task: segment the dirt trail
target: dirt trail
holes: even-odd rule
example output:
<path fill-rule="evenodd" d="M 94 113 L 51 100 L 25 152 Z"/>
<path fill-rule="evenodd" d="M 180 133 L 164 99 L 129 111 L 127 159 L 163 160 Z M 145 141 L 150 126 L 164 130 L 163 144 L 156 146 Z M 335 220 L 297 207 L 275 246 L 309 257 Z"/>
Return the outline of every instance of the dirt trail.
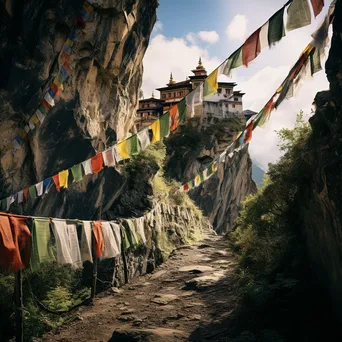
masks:
<path fill-rule="evenodd" d="M 95 306 L 79 308 L 76 321 L 64 326 L 57 332 L 45 335 L 41 341 L 109 341 L 113 337 L 112 341 L 220 341 L 220 332 L 216 327 L 220 326 L 220 322 L 226 320 L 235 307 L 237 301 L 234 292 L 234 270 L 236 266 L 236 261 L 227 247 L 227 243 L 224 238 L 213 235 L 207 235 L 203 241 L 193 246 L 183 246 L 175 251 L 167 262 L 159 267 L 154 273 L 137 278 L 119 290 L 96 300 Z"/>

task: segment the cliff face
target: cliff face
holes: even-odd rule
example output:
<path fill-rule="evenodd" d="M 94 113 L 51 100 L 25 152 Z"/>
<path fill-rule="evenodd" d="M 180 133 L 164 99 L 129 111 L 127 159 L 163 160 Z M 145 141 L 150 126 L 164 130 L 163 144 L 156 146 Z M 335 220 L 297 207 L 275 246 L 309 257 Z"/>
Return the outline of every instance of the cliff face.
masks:
<path fill-rule="evenodd" d="M 190 196 L 208 218 L 215 231 L 222 233 L 231 230 L 233 223 L 237 217 L 240 203 L 246 196 L 258 190 L 252 178 L 252 163 L 248 151 L 248 147 L 245 148 L 234 155 L 234 157 L 219 165 L 217 173 L 198 187 L 189 192 Z M 183 127 L 172 137 L 166 142 L 169 159 L 166 165 L 167 175 L 171 176 L 181 182 L 186 182 L 193 179 L 197 174 L 205 168 L 227 148 L 245 124 L 245 120 L 234 119 L 225 120 L 203 131 L 199 131 L 195 128 Z"/>
<path fill-rule="evenodd" d="M 310 121 L 313 131 L 313 137 L 303 157 L 310 167 L 311 171 L 309 175 L 311 185 L 301 192 L 299 207 L 303 218 L 303 228 L 310 256 L 313 263 L 313 268 L 332 295 L 337 310 L 342 318 L 342 294 L 341 290 L 342 284 L 342 203 L 341 199 L 342 187 L 342 66 L 342 2 L 338 0 L 336 4 L 335 17 L 333 24 L 333 38 L 328 60 L 326 64 L 326 71 L 330 86 L 330 91 L 318 93 L 315 99 L 316 112 Z"/>
<path fill-rule="evenodd" d="M 0 173 L 0 194 L 2 198 L 25 188 L 76 164 L 94 155 L 96 151 L 101 151 L 109 144 L 124 137 L 132 127 L 142 79 L 143 66 L 142 61 L 156 17 L 157 0 L 125 0 L 119 1 L 99 0 L 94 2 L 94 10 L 74 45 L 70 63 L 73 69 L 55 106 L 50 111 L 46 119 L 23 149 L 1 156 Z M 0 4 L 0 140 L 4 146 L 14 138 L 28 123 L 29 118 L 35 111 L 58 71 L 58 56 L 71 30 L 83 4 L 82 0 L 52 2 L 40 0 L 17 1 L 7 0 L 6 5 Z M 42 200 L 27 203 L 24 208 L 13 208 L 18 213 L 22 213 L 66 217 L 92 218 L 97 215 L 100 206 L 105 203 L 109 206 L 113 203 L 125 181 L 123 177 L 113 169 L 108 169 L 97 176 L 90 176 L 68 190 L 68 194 L 58 193 L 54 189 Z"/>

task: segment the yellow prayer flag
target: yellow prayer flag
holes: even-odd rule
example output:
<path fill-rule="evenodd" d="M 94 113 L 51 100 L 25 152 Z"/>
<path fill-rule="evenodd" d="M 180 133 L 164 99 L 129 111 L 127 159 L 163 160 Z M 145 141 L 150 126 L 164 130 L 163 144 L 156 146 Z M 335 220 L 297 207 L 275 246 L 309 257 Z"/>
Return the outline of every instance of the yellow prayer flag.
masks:
<path fill-rule="evenodd" d="M 60 90 L 63 90 L 63 83 L 61 82 L 60 81 L 58 78 L 55 78 L 53 82 Z"/>
<path fill-rule="evenodd" d="M 152 141 L 151 142 L 152 144 L 158 141 L 160 141 L 160 121 L 159 119 L 157 120 L 151 124 L 151 128 L 153 133 Z"/>
<path fill-rule="evenodd" d="M 195 179 L 195 185 L 197 186 L 201 184 L 201 176 L 199 175 L 197 175 Z"/>
<path fill-rule="evenodd" d="M 65 44 L 66 46 L 73 47 L 74 42 L 69 38 L 68 38 Z"/>
<path fill-rule="evenodd" d="M 32 115 L 31 120 L 36 124 L 38 124 L 40 122 L 36 114 L 36 113 Z"/>
<path fill-rule="evenodd" d="M 217 82 L 218 76 L 218 68 L 212 72 L 207 78 L 205 81 L 204 86 L 204 96 L 209 96 L 213 95 L 217 92 L 218 88 L 218 80 Z"/>
<path fill-rule="evenodd" d="M 131 158 L 130 157 L 128 151 L 127 144 L 127 140 L 123 140 L 117 144 L 117 149 L 119 153 L 120 156 L 123 160 Z"/>
<path fill-rule="evenodd" d="M 59 172 L 58 176 L 59 178 L 59 184 L 61 188 L 64 187 L 64 188 L 68 188 L 68 180 L 69 172 L 68 170 L 64 170 L 64 171 Z"/>

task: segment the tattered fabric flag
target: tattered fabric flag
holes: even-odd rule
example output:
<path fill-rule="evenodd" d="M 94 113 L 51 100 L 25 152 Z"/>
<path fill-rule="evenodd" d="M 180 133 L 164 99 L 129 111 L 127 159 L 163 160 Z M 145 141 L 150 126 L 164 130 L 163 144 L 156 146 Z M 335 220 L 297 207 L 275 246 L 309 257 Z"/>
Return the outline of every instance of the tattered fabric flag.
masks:
<path fill-rule="evenodd" d="M 71 168 L 71 172 L 73 177 L 74 182 L 78 182 L 82 180 L 82 165 L 81 163 L 76 165 L 75 165 Z"/>
<path fill-rule="evenodd" d="M 184 192 L 188 192 L 189 191 L 189 187 L 187 183 L 183 185 L 183 188 Z"/>
<path fill-rule="evenodd" d="M 54 100 L 49 93 L 50 92 L 47 92 L 44 97 L 44 98 L 46 101 L 51 107 L 55 106 L 55 102 Z"/>
<path fill-rule="evenodd" d="M 57 191 L 60 192 L 59 176 L 58 174 L 53 176 L 52 177 L 52 178 L 55 184 Z"/>
<path fill-rule="evenodd" d="M 49 187 L 51 183 L 51 177 L 46 179 L 43 182 L 43 195 L 45 195 L 48 191 Z"/>
<path fill-rule="evenodd" d="M 50 90 L 48 91 L 51 97 L 54 98 L 55 96 L 59 96 L 61 91 L 61 89 L 54 83 L 52 83 L 50 87 Z"/>
<path fill-rule="evenodd" d="M 238 67 L 242 66 L 243 63 L 242 58 L 242 47 L 241 47 L 233 53 L 228 59 L 226 63 L 220 69 L 221 73 L 219 74 L 223 74 L 229 77 L 231 76 L 231 70 Z"/>
<path fill-rule="evenodd" d="M 35 125 L 38 125 L 40 122 L 36 114 L 37 113 L 34 113 L 31 118 L 31 119 Z"/>
<path fill-rule="evenodd" d="M 183 98 L 178 104 L 178 109 L 179 121 L 183 123 L 184 122 L 186 121 L 186 109 L 187 111 L 186 102 L 186 98 Z"/>
<path fill-rule="evenodd" d="M 134 134 L 126 140 L 127 142 L 127 148 L 130 155 L 137 155 L 139 152 L 139 147 L 138 138 L 136 134 Z"/>
<path fill-rule="evenodd" d="M 35 129 L 35 125 L 31 119 L 29 121 L 29 126 L 30 130 L 34 130 Z"/>
<path fill-rule="evenodd" d="M 73 47 L 74 43 L 75 42 L 71 39 L 69 37 L 65 43 L 65 45 L 72 47 Z"/>
<path fill-rule="evenodd" d="M 161 138 L 166 137 L 168 137 L 170 133 L 170 113 L 168 112 L 166 113 L 160 117 L 160 134 Z"/>
<path fill-rule="evenodd" d="M 311 13 L 309 5 L 307 1 L 308 0 L 293 0 L 291 4 L 289 6 L 287 12 L 287 17 L 286 30 L 291 31 L 311 24 Z"/>
<path fill-rule="evenodd" d="M 102 152 L 103 157 L 104 165 L 108 167 L 115 167 L 115 165 L 116 165 L 114 156 L 113 151 L 113 147 L 110 148 L 106 150 L 107 151 Z"/>
<path fill-rule="evenodd" d="M 42 112 L 38 109 L 37 109 L 35 113 L 36 114 L 38 119 L 39 119 L 40 123 L 42 124 L 45 119 L 45 117 Z"/>
<path fill-rule="evenodd" d="M 17 197 L 18 204 L 22 203 L 23 201 L 23 190 L 22 190 L 18 192 Z"/>
<path fill-rule="evenodd" d="M 25 188 L 23 191 L 25 201 L 26 200 L 27 201 L 29 197 L 29 188 Z"/>
<path fill-rule="evenodd" d="M 173 131 L 177 129 L 178 125 L 179 118 L 178 105 L 175 105 L 169 110 L 171 119 L 170 130 Z"/>
<path fill-rule="evenodd" d="M 60 72 L 62 76 L 63 82 L 65 82 L 69 76 L 70 72 L 63 66 L 60 68 Z M 67 64 L 66 62 L 65 64 Z"/>
<path fill-rule="evenodd" d="M 86 175 L 94 174 L 93 173 L 91 162 L 91 159 L 89 159 L 83 162 L 82 163 L 83 168 L 84 172 L 85 176 Z"/>
<path fill-rule="evenodd" d="M 117 245 L 113 230 L 109 222 L 101 222 L 101 226 L 103 234 L 104 245 L 104 249 L 102 257 L 105 258 L 112 258 L 116 257 L 120 255 L 120 251 Z"/>
<path fill-rule="evenodd" d="M 311 74 L 313 77 L 313 75 L 321 70 L 322 70 L 321 60 L 320 55 L 321 57 L 320 48 L 317 47 L 311 52 L 310 57 Z"/>
<path fill-rule="evenodd" d="M 24 129 L 27 134 L 30 130 L 30 128 L 27 124 L 24 128 Z"/>
<path fill-rule="evenodd" d="M 81 259 L 83 263 L 87 261 L 91 262 L 92 263 L 93 262 L 92 253 L 91 243 L 92 235 L 92 231 L 91 222 L 89 221 L 83 221 L 81 222 L 82 226 L 82 229 L 80 246 L 81 254 Z"/>
<path fill-rule="evenodd" d="M 15 195 L 10 195 L 12 196 L 7 197 L 6 202 L 6 208 L 7 212 L 9 210 L 11 205 L 15 202 Z"/>
<path fill-rule="evenodd" d="M 253 129 L 254 129 L 258 126 L 260 127 L 264 127 L 265 123 L 266 123 L 273 108 L 273 96 L 264 107 L 258 114 L 255 119 L 253 125 L 254 125 Z"/>
<path fill-rule="evenodd" d="M 117 144 L 116 146 L 115 144 L 113 147 L 113 152 L 116 163 L 118 163 L 123 160 L 123 159 L 120 154 L 118 148 Z"/>
<path fill-rule="evenodd" d="M 201 183 L 201 176 L 199 175 L 198 174 L 195 178 L 195 187 L 198 187 Z"/>
<path fill-rule="evenodd" d="M 44 98 L 41 102 L 41 105 L 48 111 L 51 107 L 51 106 Z"/>
<path fill-rule="evenodd" d="M 260 41 L 259 37 L 261 28 L 260 28 L 254 32 L 245 42 L 242 47 L 242 56 L 243 64 L 247 67 L 249 63 L 255 59 L 259 54 L 261 51 Z"/>
<path fill-rule="evenodd" d="M 152 144 L 153 144 L 158 141 L 160 141 L 160 120 L 158 119 L 152 123 L 150 127 L 151 127 L 153 133 L 152 140 Z"/>
<path fill-rule="evenodd" d="M 269 20 L 268 40 L 269 44 L 270 45 L 274 44 L 280 40 L 281 40 L 281 38 L 285 36 L 284 19 L 284 13 L 285 7 L 283 7 L 274 14 Z"/>
<path fill-rule="evenodd" d="M 329 27 L 331 23 L 330 15 L 333 10 L 333 6 L 332 9 L 330 6 L 328 14 L 326 15 L 324 20 L 320 26 L 312 35 L 315 41 L 314 43 L 316 47 L 322 47 L 327 45 L 328 39 Z"/>
<path fill-rule="evenodd" d="M 40 182 L 35 185 L 36 187 L 37 194 L 38 196 L 42 196 L 43 194 L 43 182 Z"/>
<path fill-rule="evenodd" d="M 35 185 L 31 186 L 29 188 L 29 194 L 31 199 L 35 199 L 37 196 L 36 189 Z"/>
<path fill-rule="evenodd" d="M 32 231 L 32 242 L 31 265 L 32 271 L 36 271 L 39 269 L 39 265 L 42 263 L 55 261 L 55 257 L 53 252 L 51 236 L 50 229 L 49 219 L 38 219 L 34 218 L 32 222 L 31 233 Z"/>
<path fill-rule="evenodd" d="M 95 252 L 97 257 L 101 257 L 103 253 L 104 248 L 103 231 L 102 233 L 101 221 L 94 221 L 92 224 L 94 238 L 95 246 Z"/>
<path fill-rule="evenodd" d="M 63 91 L 63 83 L 59 81 L 60 80 L 56 77 L 53 82 L 53 83 L 59 90 Z"/>
<path fill-rule="evenodd" d="M 58 176 L 59 178 L 59 182 L 60 188 L 68 188 L 68 182 L 69 170 L 64 170 L 60 172 L 59 172 Z"/>
<path fill-rule="evenodd" d="M 129 152 L 127 146 L 127 141 L 125 140 L 121 140 L 116 146 L 118 152 L 120 156 L 121 160 L 129 159 Z"/>
<path fill-rule="evenodd" d="M 261 50 L 269 46 L 268 39 L 269 22 L 268 21 L 261 27 L 260 32 L 259 38 L 260 42 L 260 48 Z"/>
<path fill-rule="evenodd" d="M 252 134 L 254 125 L 254 123 L 252 119 L 251 121 L 246 128 L 245 136 L 244 139 L 244 143 L 246 143 L 246 144 L 250 142 L 252 138 Z"/>
<path fill-rule="evenodd" d="M 130 245 L 130 248 L 135 249 L 139 244 L 139 239 L 135 230 L 134 224 L 133 224 L 132 220 L 124 220 L 122 223 L 123 228 Z"/>
<path fill-rule="evenodd" d="M 150 140 L 148 128 L 146 128 L 142 130 L 137 134 L 140 144 L 141 150 L 145 150 L 150 144 Z"/>
<path fill-rule="evenodd" d="M 203 105 L 203 90 L 204 88 L 203 83 L 197 87 L 190 93 L 185 97 L 187 109 L 187 114 L 188 112 L 189 117 L 193 118 L 195 115 L 195 107 L 198 106 Z"/>
<path fill-rule="evenodd" d="M 206 79 L 204 85 L 204 89 L 203 94 L 204 92 L 204 97 L 208 97 L 214 95 L 216 92 L 217 94 L 218 86 L 218 69 L 217 67 Z"/>
<path fill-rule="evenodd" d="M 99 173 L 103 168 L 103 158 L 102 153 L 99 153 L 97 154 L 91 158 L 91 163 L 94 174 Z"/>
<path fill-rule="evenodd" d="M 310 0 L 313 8 L 313 11 L 316 18 L 320 13 L 322 10 L 324 6 L 324 0 Z"/>

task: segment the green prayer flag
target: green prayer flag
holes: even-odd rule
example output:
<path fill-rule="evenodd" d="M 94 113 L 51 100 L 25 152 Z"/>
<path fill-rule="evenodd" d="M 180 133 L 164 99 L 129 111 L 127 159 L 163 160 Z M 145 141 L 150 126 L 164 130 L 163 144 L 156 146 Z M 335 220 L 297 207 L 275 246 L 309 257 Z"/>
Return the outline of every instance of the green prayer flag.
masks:
<path fill-rule="evenodd" d="M 202 184 L 205 180 L 203 172 L 201 172 L 200 175 L 200 177 L 201 182 Z"/>
<path fill-rule="evenodd" d="M 138 137 L 136 134 L 128 138 L 126 142 L 127 146 L 128 153 L 131 155 L 137 155 L 139 152 L 139 146 Z"/>
<path fill-rule="evenodd" d="M 230 71 L 235 68 L 242 66 L 243 62 L 242 55 L 242 47 L 241 47 L 233 53 L 229 58 L 224 67 L 222 71 L 222 73 L 226 75 L 226 76 L 230 76 Z"/>
<path fill-rule="evenodd" d="M 119 227 L 121 228 L 122 238 L 122 245 L 125 251 L 126 250 L 129 248 L 130 248 L 130 244 L 127 236 L 125 227 L 122 225 Z"/>
<path fill-rule="evenodd" d="M 168 112 L 166 113 L 160 117 L 160 137 L 167 137 L 170 133 L 170 113 Z"/>
<path fill-rule="evenodd" d="M 310 55 L 311 74 L 313 77 L 313 75 L 321 70 L 322 70 L 322 68 L 320 56 L 320 49 L 316 47 L 317 48 L 314 48 Z"/>
<path fill-rule="evenodd" d="M 178 103 L 178 107 L 179 121 L 181 122 L 185 122 L 186 120 L 186 99 L 184 98 Z"/>
<path fill-rule="evenodd" d="M 134 249 L 139 245 L 139 240 L 136 234 L 133 223 L 129 220 L 124 220 L 122 223 L 123 226 L 125 231 L 126 239 L 127 240 L 130 247 Z M 127 248 L 129 248 L 128 246 Z"/>
<path fill-rule="evenodd" d="M 213 163 L 211 163 L 208 168 L 207 175 L 207 176 L 211 176 L 213 172 Z"/>
<path fill-rule="evenodd" d="M 291 31 L 311 24 L 311 13 L 309 5 L 307 1 L 308 0 L 293 0 L 293 1 L 288 8 L 287 13 L 288 13 L 286 26 L 286 30 Z"/>
<path fill-rule="evenodd" d="M 32 220 L 32 225 L 30 228 L 32 236 L 31 266 L 32 271 L 38 271 L 41 263 L 52 262 L 56 260 L 52 244 L 50 228 L 48 219 L 36 219 L 38 218 Z"/>
<path fill-rule="evenodd" d="M 36 186 L 34 185 L 30 187 L 29 188 L 29 192 L 30 198 L 35 199 L 37 196 L 36 190 Z"/>
<path fill-rule="evenodd" d="M 78 165 L 74 165 L 71 169 L 71 171 L 74 181 L 77 182 L 78 182 L 82 180 L 82 168 L 81 164 L 76 164 Z"/>
<path fill-rule="evenodd" d="M 281 38 L 285 36 L 284 19 L 284 13 L 285 7 L 284 7 L 279 10 L 269 19 L 268 38 L 269 45 L 274 44 L 280 40 Z"/>

